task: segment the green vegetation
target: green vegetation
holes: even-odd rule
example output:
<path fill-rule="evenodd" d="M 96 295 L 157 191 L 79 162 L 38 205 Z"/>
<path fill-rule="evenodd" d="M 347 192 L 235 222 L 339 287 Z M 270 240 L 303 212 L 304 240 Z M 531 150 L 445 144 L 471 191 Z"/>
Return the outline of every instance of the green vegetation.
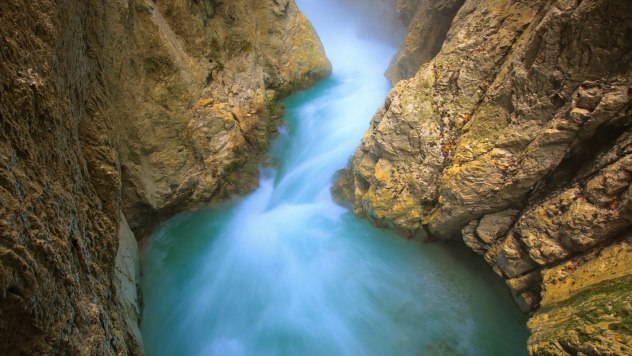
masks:
<path fill-rule="evenodd" d="M 603 282 L 585 289 L 564 301 L 541 307 L 541 313 L 559 313 L 563 310 L 567 316 L 559 319 L 558 325 L 542 338 L 543 342 L 551 344 L 564 344 L 570 349 L 581 351 L 588 350 L 594 346 L 590 343 L 598 338 L 605 340 L 618 340 L 632 336 L 632 274 Z"/>

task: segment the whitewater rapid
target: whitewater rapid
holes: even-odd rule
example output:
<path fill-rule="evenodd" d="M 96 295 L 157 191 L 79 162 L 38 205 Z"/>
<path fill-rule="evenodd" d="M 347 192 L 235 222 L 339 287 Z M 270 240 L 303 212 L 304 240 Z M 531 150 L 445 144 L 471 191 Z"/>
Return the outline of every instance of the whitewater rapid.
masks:
<path fill-rule="evenodd" d="M 269 153 L 280 166 L 276 168 L 262 168 L 260 186 L 256 191 L 239 201 L 178 216 L 163 224 L 151 238 L 144 254 L 142 291 L 145 304 L 141 328 L 147 355 L 309 355 L 524 354 L 526 349 L 525 319 L 513 304 L 505 287 L 477 257 L 459 245 L 447 246 L 406 241 L 387 231 L 376 228 L 333 203 L 330 193 L 331 180 L 336 170 L 344 167 L 390 87 L 383 74 L 396 49 L 395 44 L 375 37 L 366 22 L 359 22 L 348 0 L 305 0 L 296 2 L 315 25 L 333 66 L 333 75 L 312 88 L 286 99 L 286 122 Z M 374 11 L 372 21 L 380 21 L 379 11 Z"/>

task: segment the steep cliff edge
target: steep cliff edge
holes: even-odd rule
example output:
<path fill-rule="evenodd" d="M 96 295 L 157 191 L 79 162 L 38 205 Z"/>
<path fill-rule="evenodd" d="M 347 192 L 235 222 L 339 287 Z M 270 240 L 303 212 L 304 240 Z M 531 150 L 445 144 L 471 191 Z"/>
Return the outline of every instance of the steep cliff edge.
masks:
<path fill-rule="evenodd" d="M 399 49 L 387 71 L 386 75 L 393 84 L 403 79 L 409 79 L 414 76 L 421 64 L 425 63 L 432 59 L 439 51 L 451 26 L 451 22 L 465 0 L 443 0 L 431 1 L 409 0 L 398 0 L 397 8 L 402 22 L 408 26 L 407 33 Z"/>
<path fill-rule="evenodd" d="M 617 0 L 543 1 L 466 0 L 459 8 L 458 1 L 400 1 L 401 9 L 418 5 L 410 24 L 408 37 L 390 69 L 394 79 L 412 77 L 398 82 L 373 119 L 347 170 L 340 171 L 334 192 L 342 202 L 350 203 L 357 214 L 366 216 L 379 225 L 394 228 L 406 236 L 427 239 L 461 239 L 488 262 L 498 274 L 505 278 L 522 310 L 532 312 L 530 350 L 535 353 L 632 353 L 632 338 L 630 324 L 632 296 L 629 281 L 632 270 L 629 235 L 632 230 L 632 111 L 632 4 Z M 437 44 L 433 35 L 443 28 L 431 11 L 450 10 L 441 20 L 451 22 L 443 43 Z"/>
<path fill-rule="evenodd" d="M 136 242 L 161 219 L 177 211 L 244 192 L 256 185 L 256 166 L 275 126 L 276 99 L 327 75 L 330 68 L 314 30 L 291 0 L 235 0 L 230 2 L 209 0 L 107 1 L 31 0 L 0 3 L 0 182 L 0 354 L 142 354 L 142 344 L 138 330 L 139 304 L 137 293 L 138 265 Z"/>
<path fill-rule="evenodd" d="M 228 2 L 176 0 L 144 4 L 135 24 L 137 49 L 129 55 L 134 64 L 111 81 L 124 84 L 115 101 L 128 102 L 131 96 L 134 101 L 121 112 L 117 129 L 123 176 L 123 206 L 134 232 L 143 235 L 159 221 L 181 209 L 247 192 L 257 184 L 258 164 L 276 126 L 276 101 L 278 97 L 303 88 L 328 74 L 331 69 L 312 26 L 292 1 L 282 0 Z M 120 53 L 120 45 L 116 42 L 107 53 Z M 129 76 L 143 79 L 137 83 L 126 80 Z"/>

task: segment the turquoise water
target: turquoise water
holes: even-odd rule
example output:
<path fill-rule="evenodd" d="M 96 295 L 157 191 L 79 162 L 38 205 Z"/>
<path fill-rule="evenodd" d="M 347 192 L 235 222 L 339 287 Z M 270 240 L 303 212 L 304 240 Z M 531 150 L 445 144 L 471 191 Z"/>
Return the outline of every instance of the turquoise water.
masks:
<path fill-rule="evenodd" d="M 222 206 L 179 215 L 163 224 L 151 238 L 144 252 L 142 286 L 144 301 L 142 331 L 147 355 L 517 355 L 526 353 L 526 319 L 515 307 L 506 288 L 481 260 L 461 245 L 422 244 L 404 240 L 388 231 L 375 228 L 332 202 L 329 189 L 334 172 L 344 166 L 366 129 L 373 113 L 390 87 L 382 74 L 395 50 L 395 46 L 372 37 L 370 31 L 349 16 L 354 10 L 340 4 L 343 0 L 303 0 L 298 3 L 317 28 L 334 68 L 334 75 L 311 89 L 288 98 L 286 122 L 270 153 L 280 165 L 275 169 L 262 169 L 260 188 L 245 198 Z"/>

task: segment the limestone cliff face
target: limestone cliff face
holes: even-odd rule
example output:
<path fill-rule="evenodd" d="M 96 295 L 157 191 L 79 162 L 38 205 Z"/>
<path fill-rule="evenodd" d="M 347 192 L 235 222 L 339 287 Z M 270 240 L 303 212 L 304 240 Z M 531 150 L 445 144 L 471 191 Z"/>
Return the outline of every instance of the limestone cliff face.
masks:
<path fill-rule="evenodd" d="M 410 79 L 417 71 L 421 64 L 428 62 L 438 53 L 445 39 L 453 18 L 464 2 L 464 0 L 442 0 L 432 1 L 410 0 L 398 0 L 397 8 L 401 19 L 408 27 L 407 34 L 391 64 L 386 74 L 391 82 L 395 83 L 403 79 Z"/>
<path fill-rule="evenodd" d="M 328 74 L 330 67 L 312 27 L 291 0 L 161 0 L 156 3 L 142 0 L 71 1 L 30 0 L 0 2 L 0 189 L 0 354 L 68 354 L 73 355 L 142 354 L 142 343 L 138 332 L 139 302 L 137 294 L 138 264 L 135 240 L 148 232 L 160 219 L 174 212 L 248 190 L 255 184 L 255 162 L 266 145 L 275 123 L 275 100 Z"/>
<path fill-rule="evenodd" d="M 142 4 L 137 17 L 135 38 L 138 48 L 127 56 L 135 63 L 126 68 L 129 72 L 113 77 L 112 82 L 125 83 L 121 91 L 114 94 L 117 102 L 133 102 L 117 113 L 120 125 L 116 128 L 123 175 L 123 205 L 133 230 L 142 235 L 157 222 L 178 210 L 248 191 L 257 184 L 257 165 L 275 127 L 276 110 L 274 105 L 278 97 L 303 88 L 329 73 L 330 67 L 312 26 L 292 1 L 282 0 L 230 2 L 176 0 Z M 115 43 L 109 53 L 119 53 L 126 50 Z M 127 77 L 140 78 L 132 83 Z"/>
<path fill-rule="evenodd" d="M 544 1 L 466 0 L 460 7 L 457 1 L 420 1 L 409 26 L 410 33 L 393 65 L 395 79 L 412 77 L 398 82 L 374 117 L 347 170 L 340 172 L 335 194 L 351 204 L 357 214 L 369 217 L 374 223 L 395 228 L 406 236 L 428 239 L 461 239 L 476 252 L 480 253 L 499 275 L 504 276 L 522 310 L 535 312 L 531 325 L 530 351 L 537 353 L 565 354 L 570 353 L 632 352 L 630 326 L 632 295 L 629 283 L 631 268 L 629 234 L 632 228 L 632 36 L 632 4 L 619 0 Z M 449 14 L 440 20 L 451 23 L 444 42 L 438 45 L 433 36 L 443 28 L 431 14 L 440 9 L 458 10 L 452 19 Z M 590 317 L 579 315 L 590 310 Z"/>

